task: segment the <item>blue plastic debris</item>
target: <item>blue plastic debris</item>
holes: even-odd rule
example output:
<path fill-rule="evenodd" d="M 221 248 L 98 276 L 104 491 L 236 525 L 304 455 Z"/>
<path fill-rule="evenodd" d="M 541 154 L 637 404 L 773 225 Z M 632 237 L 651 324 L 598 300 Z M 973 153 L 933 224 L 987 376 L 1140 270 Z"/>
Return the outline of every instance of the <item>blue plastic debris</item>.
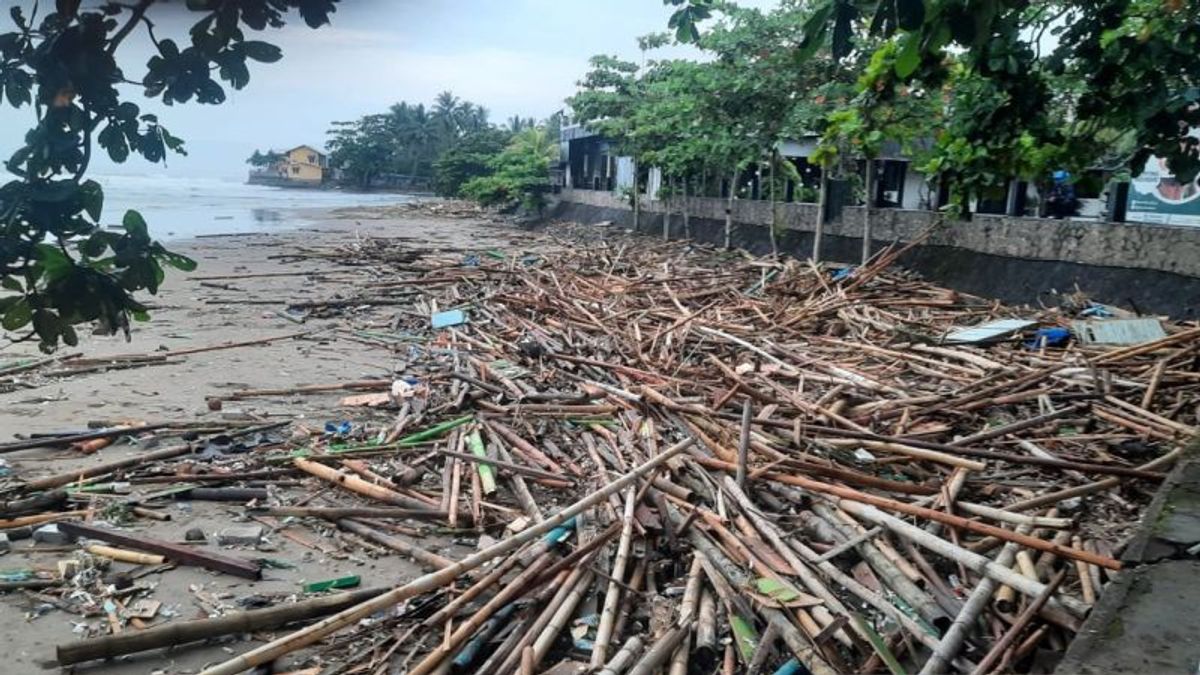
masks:
<path fill-rule="evenodd" d="M 475 254 L 466 254 L 463 259 L 463 266 L 468 267 L 477 267 L 481 264 L 481 259 L 479 255 Z"/>
<path fill-rule="evenodd" d="M 842 268 L 834 271 L 831 277 L 832 281 L 840 281 L 852 277 L 856 269 L 853 265 L 848 267 Z"/>
<path fill-rule="evenodd" d="M 1079 313 L 1083 316 L 1097 318 L 1109 318 L 1115 316 L 1106 306 L 1093 302 L 1091 302 L 1088 307 Z"/>
<path fill-rule="evenodd" d="M 440 312 L 433 314 L 431 318 L 431 324 L 434 329 L 449 327 L 463 324 L 467 322 L 466 314 L 461 310 L 447 310 L 449 311 Z"/>
<path fill-rule="evenodd" d="M 549 544 L 556 544 L 565 540 L 574 528 L 577 520 L 573 517 L 559 526 L 544 535 L 543 540 Z"/>
<path fill-rule="evenodd" d="M 341 437 L 349 435 L 352 429 L 352 424 L 348 421 L 341 421 L 340 423 L 330 422 L 326 422 L 324 426 L 325 433 L 328 434 Z"/>
<path fill-rule="evenodd" d="M 1069 341 L 1071 337 L 1071 332 L 1067 329 L 1058 327 L 1039 329 L 1035 334 L 1032 340 L 1026 342 L 1025 346 L 1030 349 L 1039 349 L 1044 345 L 1048 347 L 1058 347 L 1065 346 Z"/>
<path fill-rule="evenodd" d="M 774 675 L 811 675 L 809 670 L 794 657 L 774 672 Z"/>

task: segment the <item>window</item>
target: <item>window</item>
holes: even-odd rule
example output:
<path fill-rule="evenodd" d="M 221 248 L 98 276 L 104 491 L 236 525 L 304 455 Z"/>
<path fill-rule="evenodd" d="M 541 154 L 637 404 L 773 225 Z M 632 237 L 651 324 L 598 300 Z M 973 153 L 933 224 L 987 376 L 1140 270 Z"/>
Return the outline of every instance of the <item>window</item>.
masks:
<path fill-rule="evenodd" d="M 317 163 L 317 159 L 315 154 L 309 154 L 308 157 L 308 162 L 311 164 L 315 164 Z"/>
<path fill-rule="evenodd" d="M 292 166 L 291 169 L 292 174 L 299 174 L 300 172 L 300 167 L 298 166 Z"/>

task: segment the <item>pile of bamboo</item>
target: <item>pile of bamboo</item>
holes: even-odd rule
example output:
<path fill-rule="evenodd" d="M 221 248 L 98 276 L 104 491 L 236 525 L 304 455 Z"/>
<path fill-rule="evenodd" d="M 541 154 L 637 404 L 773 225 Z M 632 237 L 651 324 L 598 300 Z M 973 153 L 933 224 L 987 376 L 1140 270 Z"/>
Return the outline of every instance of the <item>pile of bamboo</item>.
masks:
<path fill-rule="evenodd" d="M 363 409 L 348 436 L 298 430 L 289 442 L 255 450 L 255 466 L 335 487 L 314 500 L 309 489 L 280 489 L 251 513 L 335 525 L 374 547 L 410 557 L 430 573 L 356 603 L 321 621 L 205 671 L 208 675 L 238 672 L 319 644 L 303 654 L 338 673 L 700 673 L 1021 672 L 1065 649 L 1104 586 L 1122 566 L 1117 558 L 1159 482 L 1197 430 L 1199 328 L 1172 324 L 1165 340 L 1117 349 L 1028 346 L 1019 337 L 988 346 L 947 345 L 941 340 L 951 329 L 1014 316 L 1062 326 L 1071 318 L 1055 310 L 1017 310 L 941 288 L 889 267 L 899 252 L 888 252 L 847 276 L 795 261 L 785 263 L 676 243 L 658 243 L 566 225 L 552 228 L 537 249 L 457 259 L 405 256 L 402 242 L 359 239 L 336 256 L 374 272 L 357 297 L 412 293 L 410 310 L 370 305 L 342 313 L 338 336 L 397 355 L 405 380 L 332 387 L 376 392 L 385 409 Z M 464 559 L 437 547 L 446 527 L 492 541 Z M 428 316 L 449 309 L 462 309 L 469 322 L 434 330 Z M 308 389 L 235 394 L 244 400 L 327 390 Z M 170 469 L 142 466 L 142 475 Z"/>

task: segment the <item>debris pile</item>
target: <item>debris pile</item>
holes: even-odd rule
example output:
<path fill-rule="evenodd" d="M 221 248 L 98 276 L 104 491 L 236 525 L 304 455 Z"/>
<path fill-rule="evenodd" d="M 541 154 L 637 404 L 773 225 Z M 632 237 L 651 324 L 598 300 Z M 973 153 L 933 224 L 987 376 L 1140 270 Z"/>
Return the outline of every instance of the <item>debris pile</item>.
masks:
<path fill-rule="evenodd" d="M 4 581 L 64 609 L 105 618 L 110 631 L 57 648 L 63 665 L 330 616 L 205 671 L 231 674 L 287 656 L 322 673 L 753 673 L 964 672 L 1025 671 L 1061 653 L 1120 564 L 1118 558 L 1156 487 L 1197 431 L 1199 328 L 1168 323 L 1154 339 L 1116 347 L 1071 339 L 1073 314 L 1012 309 L 935 286 L 891 266 L 901 251 L 887 251 L 868 266 L 837 270 L 557 224 L 524 251 L 416 255 L 402 240 L 358 239 L 325 256 L 358 270 L 357 285 L 306 309 L 326 333 L 396 360 L 392 378 L 226 393 L 207 398 L 214 412 L 230 401 L 322 406 L 327 424 L 250 422 L 194 428 L 176 445 L 59 476 L 19 477 L 0 506 L 9 539 L 51 528 L 90 561 L 62 574 Z M 105 584 L 96 560 L 136 562 L 145 574 L 179 563 L 255 579 L 261 563 L 210 547 L 149 539 L 127 526 L 133 519 L 162 517 L 157 505 L 176 498 L 223 500 L 252 523 L 219 534 L 223 544 L 253 548 L 266 524 L 331 551 L 343 546 L 410 558 L 429 572 L 411 580 L 349 576 L 307 585 L 310 598 L 193 621 L 153 621 L 137 585 Z M 165 424 L 6 444 L 0 450 L 185 430 Z"/>

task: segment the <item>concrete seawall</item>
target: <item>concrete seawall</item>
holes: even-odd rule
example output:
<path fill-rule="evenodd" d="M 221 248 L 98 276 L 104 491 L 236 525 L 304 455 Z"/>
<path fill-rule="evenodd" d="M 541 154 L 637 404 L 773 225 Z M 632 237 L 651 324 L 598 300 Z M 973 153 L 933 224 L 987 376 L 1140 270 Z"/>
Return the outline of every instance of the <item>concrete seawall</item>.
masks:
<path fill-rule="evenodd" d="M 926 243 L 907 253 L 899 262 L 934 281 L 959 290 L 1012 303 L 1036 303 L 1056 293 L 1072 293 L 1078 288 L 1097 301 L 1185 319 L 1200 317 L 1200 228 L 1040 219 L 977 215 L 970 221 L 946 221 L 938 224 L 938 213 L 892 209 L 872 209 L 872 241 L 876 251 L 893 242 L 910 242 L 930 227 L 936 227 Z M 634 224 L 629 204 L 613 193 L 565 189 L 552 213 L 553 217 L 588 223 L 608 221 L 627 228 Z M 865 208 L 847 206 L 840 221 L 825 225 L 822 256 L 826 260 L 851 263 L 860 261 Z M 769 252 L 770 202 L 737 200 L 732 205 L 734 245 L 756 253 Z M 802 258 L 811 255 L 817 213 L 816 204 L 779 204 L 780 222 L 785 229 L 779 239 L 781 252 Z M 720 245 L 724 237 L 725 199 L 688 198 L 692 239 Z M 640 230 L 647 235 L 661 235 L 666 206 L 662 201 L 645 202 Z M 682 237 L 681 199 L 672 202 L 671 237 Z"/>

